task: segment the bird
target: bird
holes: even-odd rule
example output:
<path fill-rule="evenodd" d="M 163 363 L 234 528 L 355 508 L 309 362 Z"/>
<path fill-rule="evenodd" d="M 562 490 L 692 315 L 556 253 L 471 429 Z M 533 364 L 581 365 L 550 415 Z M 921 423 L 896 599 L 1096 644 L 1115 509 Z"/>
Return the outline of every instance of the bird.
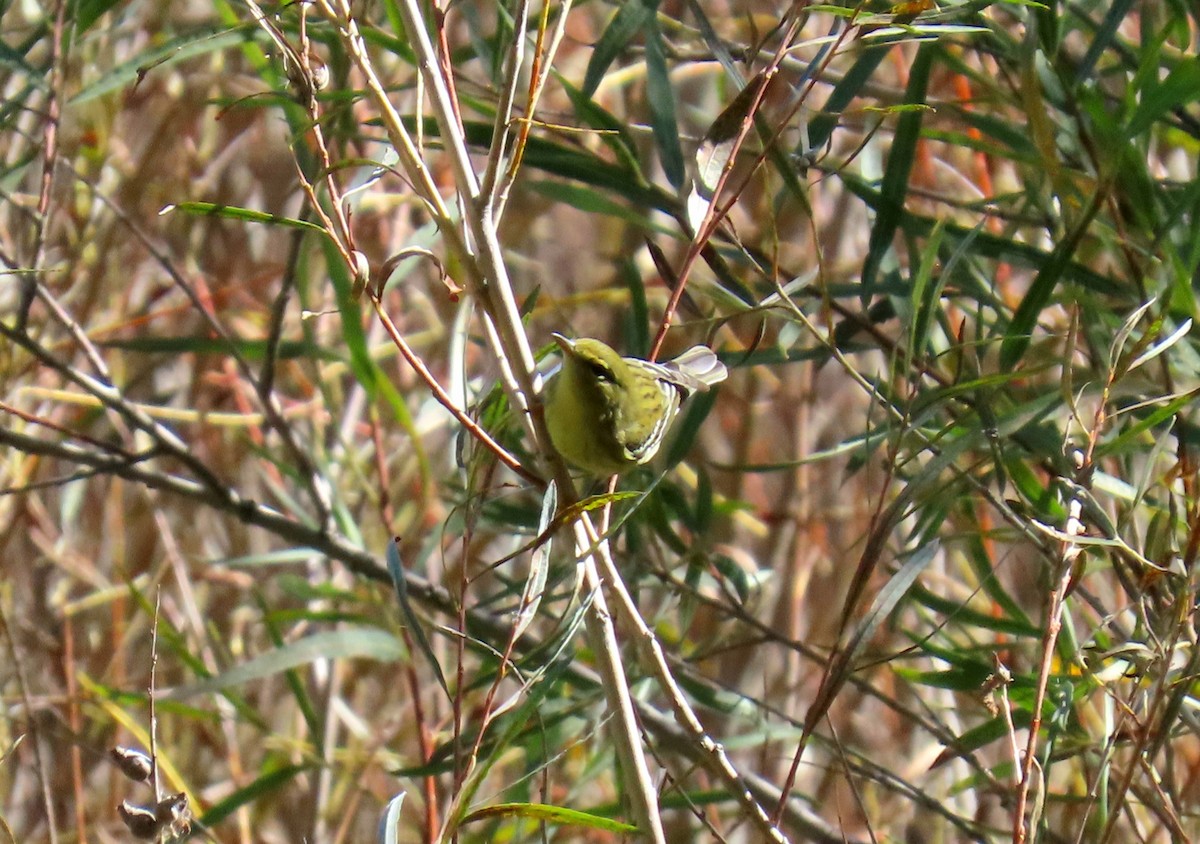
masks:
<path fill-rule="evenodd" d="M 683 401 L 694 392 L 704 391 L 726 379 L 727 369 L 710 348 L 697 344 L 669 362 L 659 363 L 622 356 L 604 342 L 590 338 L 571 339 L 555 332 L 552 337 L 563 353 L 562 367 L 547 384 L 544 408 L 547 428 L 553 446 L 570 464 L 594 476 L 605 477 L 622 473 L 654 458 Z"/>

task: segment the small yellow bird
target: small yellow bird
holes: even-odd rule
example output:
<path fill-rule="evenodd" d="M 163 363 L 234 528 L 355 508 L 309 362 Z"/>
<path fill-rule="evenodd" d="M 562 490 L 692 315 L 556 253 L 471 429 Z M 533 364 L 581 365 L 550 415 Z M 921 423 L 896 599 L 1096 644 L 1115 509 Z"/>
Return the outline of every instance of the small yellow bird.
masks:
<path fill-rule="evenodd" d="M 661 364 L 622 356 L 600 340 L 581 338 L 573 341 L 557 333 L 552 336 L 564 353 L 561 370 L 548 384 L 545 402 L 545 417 L 552 444 L 568 462 L 598 478 L 620 473 L 650 460 L 657 453 L 682 401 L 694 392 L 705 390 L 727 378 L 727 370 L 709 347 L 695 346 L 669 362 Z"/>

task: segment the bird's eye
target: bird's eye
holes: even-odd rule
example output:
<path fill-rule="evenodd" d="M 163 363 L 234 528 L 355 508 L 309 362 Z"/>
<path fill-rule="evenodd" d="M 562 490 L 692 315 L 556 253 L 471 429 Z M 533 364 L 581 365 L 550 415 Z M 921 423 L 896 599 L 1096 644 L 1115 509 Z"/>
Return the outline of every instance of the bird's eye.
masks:
<path fill-rule="evenodd" d="M 589 366 L 594 376 L 601 381 L 614 381 L 612 370 L 599 361 L 590 361 Z"/>

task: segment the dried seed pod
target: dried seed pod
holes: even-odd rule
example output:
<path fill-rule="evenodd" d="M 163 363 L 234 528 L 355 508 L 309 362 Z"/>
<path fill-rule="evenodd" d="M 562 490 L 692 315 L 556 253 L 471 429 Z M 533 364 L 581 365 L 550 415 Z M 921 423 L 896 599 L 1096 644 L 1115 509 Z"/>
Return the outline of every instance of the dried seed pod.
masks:
<path fill-rule="evenodd" d="M 173 838 L 185 838 L 191 830 L 191 816 L 188 806 L 188 798 L 183 791 L 162 800 L 157 804 L 156 813 L 158 822 L 162 828 L 166 828 Z"/>
<path fill-rule="evenodd" d="M 162 825 L 158 813 L 146 807 L 133 804 L 128 801 L 123 801 L 117 808 L 118 815 L 127 828 L 135 837 L 146 840 L 151 840 L 157 837 Z"/>
<path fill-rule="evenodd" d="M 120 746 L 110 748 L 109 755 L 119 769 L 128 779 L 138 782 L 144 782 L 148 780 L 153 772 L 153 761 L 148 755 L 136 749 Z"/>
<path fill-rule="evenodd" d="M 184 792 L 180 792 L 160 800 L 156 807 L 156 814 L 160 822 L 173 821 L 187 813 L 188 798 Z"/>

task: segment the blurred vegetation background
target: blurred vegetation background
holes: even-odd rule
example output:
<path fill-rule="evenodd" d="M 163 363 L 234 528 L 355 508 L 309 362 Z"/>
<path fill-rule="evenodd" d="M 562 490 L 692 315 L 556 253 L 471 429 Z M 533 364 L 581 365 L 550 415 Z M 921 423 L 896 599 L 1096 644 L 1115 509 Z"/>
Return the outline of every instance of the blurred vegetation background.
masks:
<path fill-rule="evenodd" d="M 689 0 L 530 4 L 323 0 L 279 5 L 54 0 L 0 3 L 0 681 L 0 842 L 125 841 L 140 815 L 147 838 L 230 842 L 469 841 L 1191 841 L 1200 831 L 1196 622 L 1200 512 L 1196 417 L 1200 86 L 1196 7 L 1182 2 L 807 4 Z M 571 482 L 540 436 L 536 389 L 553 364 L 549 332 L 600 337 L 626 354 L 666 356 L 704 341 L 731 367 L 727 383 L 689 404 L 658 459 L 616 486 Z M 133 782 L 108 754 L 118 744 L 154 755 L 152 783 Z"/>

